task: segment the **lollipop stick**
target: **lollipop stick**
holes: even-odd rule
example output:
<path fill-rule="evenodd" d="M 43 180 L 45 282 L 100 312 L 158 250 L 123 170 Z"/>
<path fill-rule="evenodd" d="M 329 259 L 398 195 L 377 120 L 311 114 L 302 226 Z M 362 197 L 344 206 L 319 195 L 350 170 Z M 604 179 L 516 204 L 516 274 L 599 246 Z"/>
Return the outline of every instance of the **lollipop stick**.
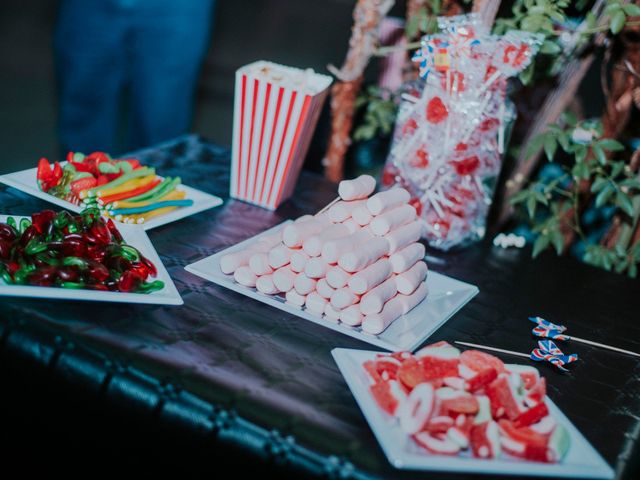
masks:
<path fill-rule="evenodd" d="M 571 340 L 582 343 L 602 348 L 630 355 L 640 357 L 640 354 L 638 353 L 608 345 L 572 336 L 571 335 Z"/>
<path fill-rule="evenodd" d="M 455 343 L 471 347 L 483 349 L 496 352 L 509 354 L 526 358 L 530 358 L 530 355 L 518 352 L 503 349 L 492 347 L 471 343 L 458 341 L 453 342 Z"/>

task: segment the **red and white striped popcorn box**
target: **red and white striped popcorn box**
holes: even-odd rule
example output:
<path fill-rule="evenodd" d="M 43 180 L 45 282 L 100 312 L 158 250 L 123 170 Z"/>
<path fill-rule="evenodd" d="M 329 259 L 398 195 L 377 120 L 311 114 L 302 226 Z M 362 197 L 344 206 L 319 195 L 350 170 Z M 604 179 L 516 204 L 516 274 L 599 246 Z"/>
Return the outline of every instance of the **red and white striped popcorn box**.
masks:
<path fill-rule="evenodd" d="M 230 196 L 268 209 L 274 210 L 292 195 L 296 183 L 332 80 L 330 76 L 264 61 L 258 61 L 242 67 L 236 72 Z"/>

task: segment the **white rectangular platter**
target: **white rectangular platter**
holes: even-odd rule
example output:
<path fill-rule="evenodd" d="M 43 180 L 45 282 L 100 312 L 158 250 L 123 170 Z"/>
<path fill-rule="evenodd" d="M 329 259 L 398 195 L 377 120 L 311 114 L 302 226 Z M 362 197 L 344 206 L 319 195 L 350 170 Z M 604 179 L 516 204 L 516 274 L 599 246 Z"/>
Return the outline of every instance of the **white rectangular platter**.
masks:
<path fill-rule="evenodd" d="M 0 296 L 6 296 L 38 298 L 76 300 L 165 305 L 180 305 L 184 303 L 175 285 L 143 228 L 141 226 L 118 224 L 118 229 L 122 235 L 125 242 L 134 247 L 154 264 L 158 273 L 156 279 L 164 282 L 164 289 L 146 294 L 118 292 L 109 292 L 80 289 L 68 289 L 56 287 L 47 287 L 5 284 L 0 278 Z M 0 214 L 0 223 L 6 222 L 8 215 Z M 19 224 L 20 219 L 30 217 L 13 216 Z"/>
<path fill-rule="evenodd" d="M 173 211 L 150 220 L 142 225 L 145 230 L 149 230 L 181 219 L 189 216 L 218 206 L 223 203 L 222 199 L 218 197 L 184 185 L 181 185 L 177 188 L 186 192 L 186 199 L 190 199 L 194 202 L 191 206 L 179 208 Z M 81 212 L 84 207 L 54 196 L 40 190 L 37 185 L 36 174 L 38 168 L 32 168 L 0 176 L 0 183 L 10 186 L 26 193 L 77 213 Z"/>
<path fill-rule="evenodd" d="M 289 220 L 258 235 L 185 267 L 187 271 L 220 285 L 304 319 L 385 349 L 393 351 L 413 351 L 473 297 L 479 292 L 477 287 L 434 272 L 430 271 L 427 278 L 427 284 L 429 291 L 427 298 L 411 311 L 391 324 L 385 331 L 378 335 L 367 334 L 359 327 L 352 327 L 339 323 L 332 322 L 286 302 L 282 296 L 264 294 L 253 288 L 243 286 L 235 282 L 232 275 L 226 275 L 221 272 L 219 264 L 220 257 L 229 253 L 244 249 L 263 235 L 269 235 L 275 233 L 286 225 Z"/>
<path fill-rule="evenodd" d="M 530 475 L 558 478 L 589 478 L 608 479 L 613 478 L 614 472 L 599 454 L 554 403 L 547 398 L 546 402 L 550 412 L 567 430 L 571 438 L 571 446 L 562 462 L 554 464 L 527 461 L 519 459 L 500 458 L 491 460 L 474 458 L 470 454 L 457 456 L 437 455 L 429 453 L 418 446 L 400 427 L 397 420 L 379 408 L 369 391 L 370 381 L 362 365 L 365 361 L 374 359 L 379 352 L 337 348 L 332 350 L 332 354 L 342 374 L 388 460 L 394 467 L 400 469 L 478 473 L 493 475 Z"/>

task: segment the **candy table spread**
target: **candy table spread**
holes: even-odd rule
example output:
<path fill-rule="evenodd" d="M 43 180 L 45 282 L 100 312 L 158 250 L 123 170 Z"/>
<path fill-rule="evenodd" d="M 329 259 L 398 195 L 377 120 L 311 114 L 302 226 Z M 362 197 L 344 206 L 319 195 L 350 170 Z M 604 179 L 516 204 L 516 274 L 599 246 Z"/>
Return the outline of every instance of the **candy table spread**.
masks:
<path fill-rule="evenodd" d="M 151 240 L 185 302 L 181 307 L 103 304 L 88 311 L 88 303 L 4 298 L 0 305 L 0 358 L 16 365 L 31 364 L 64 391 L 79 388 L 92 393 L 94 412 L 119 408 L 115 426 L 125 438 L 129 419 L 135 417 L 153 432 L 158 443 L 172 438 L 177 426 L 190 445 L 218 451 L 228 446 L 240 447 L 247 459 L 259 458 L 318 475 L 342 475 L 346 478 L 433 478 L 433 473 L 395 470 L 387 460 L 331 355 L 332 348 L 371 349 L 368 345 L 205 281 L 185 271 L 183 267 L 290 219 L 319 210 L 335 197 L 335 186 L 310 173 L 303 173 L 294 197 L 274 213 L 226 197 L 229 179 L 229 151 L 190 135 L 139 153 L 140 158 L 170 175 L 180 174 L 187 184 L 225 198 L 225 205 L 148 232 Z M 637 283 L 566 259 L 544 256 L 531 262 L 529 250 L 500 250 L 487 241 L 461 253 L 432 253 L 429 268 L 480 287 L 481 293 L 434 334 L 427 342 L 461 340 L 528 352 L 534 344 L 527 316 L 537 315 L 570 325 L 573 333 L 636 351 L 640 349 L 640 324 L 636 321 L 640 303 Z M 640 415 L 640 365 L 631 357 L 573 343 L 570 350 L 581 355 L 570 374 L 559 374 L 548 365 L 537 365 L 547 379 L 550 398 L 622 478 L 638 478 Z M 4 187 L 0 188 L 0 210 L 21 216 L 45 208 L 47 204 L 16 190 Z M 438 473 L 436 478 L 465 478 L 469 475 Z M 504 357 L 506 363 L 528 363 L 521 359 Z M 31 386 L 36 392 L 40 385 L 35 379 Z"/>

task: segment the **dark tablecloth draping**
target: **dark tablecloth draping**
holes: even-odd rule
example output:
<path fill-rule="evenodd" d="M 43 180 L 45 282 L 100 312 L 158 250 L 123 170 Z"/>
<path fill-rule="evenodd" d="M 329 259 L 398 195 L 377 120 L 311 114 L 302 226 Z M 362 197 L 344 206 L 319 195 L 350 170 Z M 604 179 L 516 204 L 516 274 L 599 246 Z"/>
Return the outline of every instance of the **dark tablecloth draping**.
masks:
<path fill-rule="evenodd" d="M 335 197 L 336 187 L 315 174 L 303 173 L 294 197 L 274 213 L 228 198 L 229 151 L 194 136 L 188 136 L 138 153 L 140 159 L 165 175 L 180 175 L 184 183 L 225 198 L 225 205 L 150 231 L 149 235 L 184 299 L 184 306 L 172 307 L 1 298 L 0 305 L 0 347 L 8 355 L 27 355 L 60 374 L 65 381 L 81 382 L 112 401 L 125 401 L 132 410 L 151 411 L 158 422 L 177 422 L 197 432 L 213 432 L 217 441 L 235 443 L 267 460 L 287 463 L 314 473 L 366 477 L 426 478 L 428 474 L 395 470 L 389 465 L 330 355 L 332 347 L 343 347 L 376 350 L 371 346 L 306 321 L 208 282 L 185 271 L 184 266 L 295 216 L 315 212 Z M 432 269 L 479 286 L 481 292 L 428 340 L 463 340 L 527 352 L 534 345 L 527 316 L 536 315 L 570 325 L 570 334 L 640 351 L 640 293 L 638 282 L 548 254 L 532 262 L 529 250 L 506 250 L 492 247 L 488 241 L 461 252 L 435 255 L 442 261 L 429 265 Z M 572 343 L 565 350 L 581 355 L 571 374 L 564 376 L 543 365 L 541 370 L 548 380 L 550 397 L 622 477 L 636 472 L 640 429 L 640 369 L 638 359 Z M 51 205 L 10 188 L 0 187 L 0 213 L 24 215 Z"/>

